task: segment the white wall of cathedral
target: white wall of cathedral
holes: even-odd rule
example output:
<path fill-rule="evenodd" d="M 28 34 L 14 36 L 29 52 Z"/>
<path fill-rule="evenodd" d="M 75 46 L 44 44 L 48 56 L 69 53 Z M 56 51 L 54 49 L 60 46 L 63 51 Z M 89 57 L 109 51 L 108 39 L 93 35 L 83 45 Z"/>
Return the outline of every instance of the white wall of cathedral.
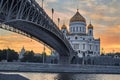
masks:
<path fill-rule="evenodd" d="M 100 42 L 99 41 L 95 41 L 93 37 L 92 38 L 89 36 L 84 36 L 74 35 L 70 35 L 68 36 L 67 37 L 67 38 L 69 41 L 71 45 L 76 52 L 78 52 L 78 56 L 81 57 L 83 57 L 83 53 L 85 53 L 85 56 L 99 56 L 100 54 Z M 88 54 L 88 51 L 92 52 Z"/>
<path fill-rule="evenodd" d="M 86 23 L 82 22 L 72 22 L 68 25 L 70 26 L 69 29 L 70 33 L 79 33 L 86 34 Z"/>
<path fill-rule="evenodd" d="M 94 53 L 96 56 L 100 56 L 100 40 L 96 40 L 98 41 L 95 41 L 94 49 Z"/>
<path fill-rule="evenodd" d="M 93 29 L 89 28 L 88 31 L 88 36 L 93 36 Z"/>
<path fill-rule="evenodd" d="M 22 59 L 24 56 L 25 51 L 24 47 L 23 47 L 20 52 L 19 55 L 19 59 Z"/>
<path fill-rule="evenodd" d="M 83 57 L 83 53 L 85 53 L 85 56 L 99 56 L 100 54 L 100 40 L 98 40 L 94 39 L 93 33 L 93 29 L 88 29 L 88 33 L 86 33 L 86 24 L 82 22 L 74 22 L 70 23 L 70 27 L 69 30 L 70 30 L 70 34 L 66 35 L 67 31 L 68 30 L 64 29 L 61 30 L 66 37 L 69 41 L 74 50 L 77 52 L 79 57 Z M 71 34 L 74 33 L 82 33 L 82 35 L 78 34 L 74 35 L 76 34 Z M 81 28 L 80 27 L 85 29 L 83 31 L 79 29 Z M 74 26 L 75 30 L 71 29 L 72 28 L 73 28 Z M 91 34 L 90 32 L 91 30 Z M 88 52 L 89 50 L 89 54 Z"/>

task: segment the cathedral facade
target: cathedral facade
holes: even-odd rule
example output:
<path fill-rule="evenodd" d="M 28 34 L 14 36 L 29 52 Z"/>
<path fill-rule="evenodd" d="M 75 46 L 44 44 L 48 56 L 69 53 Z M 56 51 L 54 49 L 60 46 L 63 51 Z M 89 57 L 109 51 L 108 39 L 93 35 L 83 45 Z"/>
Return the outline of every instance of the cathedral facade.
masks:
<path fill-rule="evenodd" d="M 95 39 L 93 33 L 94 33 L 93 30 L 93 25 L 90 23 L 87 27 L 86 20 L 81 14 L 80 14 L 78 10 L 77 10 L 76 14 L 70 19 L 69 26 L 69 30 L 67 30 L 67 27 L 64 23 L 63 25 L 61 29 L 61 30 L 70 43 L 73 48 L 78 54 L 79 57 L 94 56 L 99 56 L 100 54 L 100 37 L 99 39 Z"/>

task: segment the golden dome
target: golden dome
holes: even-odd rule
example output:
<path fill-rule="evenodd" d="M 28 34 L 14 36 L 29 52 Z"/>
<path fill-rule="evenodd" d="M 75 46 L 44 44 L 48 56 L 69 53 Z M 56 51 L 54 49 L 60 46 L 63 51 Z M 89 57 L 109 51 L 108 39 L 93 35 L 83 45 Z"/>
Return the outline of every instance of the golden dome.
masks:
<path fill-rule="evenodd" d="M 93 29 L 93 25 L 90 23 L 88 26 L 89 29 Z"/>
<path fill-rule="evenodd" d="M 64 23 L 61 28 L 62 29 L 67 29 L 67 27 Z"/>
<path fill-rule="evenodd" d="M 70 19 L 70 22 L 77 22 L 75 21 L 85 22 L 86 24 L 86 21 L 84 17 L 79 13 L 78 8 L 77 11 L 75 15 Z"/>

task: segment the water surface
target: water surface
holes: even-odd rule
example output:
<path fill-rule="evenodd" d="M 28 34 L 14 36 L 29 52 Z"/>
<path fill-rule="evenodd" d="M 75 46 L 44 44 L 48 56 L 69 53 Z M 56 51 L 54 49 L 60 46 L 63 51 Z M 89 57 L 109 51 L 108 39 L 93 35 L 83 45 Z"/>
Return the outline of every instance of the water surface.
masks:
<path fill-rule="evenodd" d="M 0 74 L 4 74 L 5 76 L 5 74 L 9 75 L 13 75 L 12 76 L 12 80 L 14 79 L 14 80 L 18 80 L 19 78 L 15 77 L 17 75 L 21 76 L 25 78 L 24 80 L 120 80 L 120 75 L 118 74 L 77 74 L 63 73 L 27 73 L 21 72 L 23 73 L 13 72 L 0 72 Z M 6 80 L 11 80 L 10 79 L 10 76 L 9 79 L 7 79 L 7 77 L 6 76 Z M 18 78 L 16 79 L 14 78 Z M 14 77 L 13 76 L 14 74 Z"/>

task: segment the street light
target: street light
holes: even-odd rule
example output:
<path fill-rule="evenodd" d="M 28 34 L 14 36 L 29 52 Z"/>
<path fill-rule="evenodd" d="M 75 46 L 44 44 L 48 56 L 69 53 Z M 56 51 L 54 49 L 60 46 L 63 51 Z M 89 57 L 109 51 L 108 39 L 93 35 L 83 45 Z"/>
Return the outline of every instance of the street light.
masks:
<path fill-rule="evenodd" d="M 9 48 L 8 47 L 6 58 L 7 63 L 8 61 L 9 57 L 9 53 L 8 55 Z"/>
<path fill-rule="evenodd" d="M 101 53 L 104 54 L 104 48 L 102 48 Z"/>
<path fill-rule="evenodd" d="M 43 56 L 43 63 L 46 61 L 44 60 L 45 58 L 44 59 L 45 55 L 45 43 L 44 45 Z"/>
<path fill-rule="evenodd" d="M 42 7 L 43 9 L 43 4 L 44 0 L 42 0 Z"/>
<path fill-rule="evenodd" d="M 53 19 L 54 9 L 52 7 L 52 21 Z"/>
<path fill-rule="evenodd" d="M 59 17 L 58 20 L 58 26 L 59 28 L 60 19 Z"/>

